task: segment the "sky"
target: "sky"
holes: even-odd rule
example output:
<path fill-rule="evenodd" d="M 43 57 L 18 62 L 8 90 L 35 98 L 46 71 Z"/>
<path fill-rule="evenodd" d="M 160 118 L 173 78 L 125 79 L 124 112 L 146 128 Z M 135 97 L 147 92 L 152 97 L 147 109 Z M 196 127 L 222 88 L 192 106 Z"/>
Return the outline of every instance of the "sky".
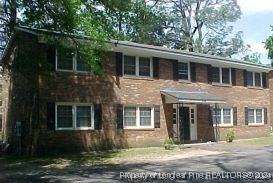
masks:
<path fill-rule="evenodd" d="M 234 23 L 234 30 L 235 32 L 239 31 L 243 31 L 244 35 L 243 39 L 245 44 L 249 44 L 251 47 L 251 51 L 261 53 L 261 62 L 264 64 L 268 64 L 271 62 L 270 61 L 267 57 L 267 51 L 264 47 L 264 42 L 268 36 L 272 35 L 273 31 L 271 31 L 271 29 L 270 25 L 273 25 L 273 0 L 237 0 L 237 1 L 241 8 L 242 14 L 241 19 Z"/>

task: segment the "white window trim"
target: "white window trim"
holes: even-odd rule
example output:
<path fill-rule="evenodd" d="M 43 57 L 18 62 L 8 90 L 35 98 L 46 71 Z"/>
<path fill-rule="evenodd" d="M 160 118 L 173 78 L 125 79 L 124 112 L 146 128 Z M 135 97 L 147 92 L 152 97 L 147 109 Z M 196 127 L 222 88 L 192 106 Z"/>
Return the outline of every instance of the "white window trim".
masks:
<path fill-rule="evenodd" d="M 126 54 L 127 55 L 123 55 L 122 60 L 122 72 L 123 76 L 133 77 L 148 78 L 153 78 L 153 62 L 152 57 L 142 56 L 138 56 Z M 131 56 L 135 57 L 136 65 L 136 69 L 135 67 L 136 74 L 134 75 L 124 74 L 124 60 L 125 56 Z M 150 76 L 140 76 L 139 73 L 139 57 L 150 58 Z"/>
<path fill-rule="evenodd" d="M 213 126 L 221 126 L 219 127 L 226 126 L 233 126 L 234 125 L 233 120 L 233 108 L 227 108 L 229 107 L 225 108 L 226 107 L 222 108 L 217 108 L 221 110 L 221 115 L 220 113 L 221 120 L 219 124 L 217 124 L 219 125 L 213 124 Z M 224 112 L 223 114 L 223 109 L 230 109 L 230 115 L 231 115 L 230 119 L 231 123 L 229 124 L 224 124 L 224 114 L 223 116 Z M 214 107 L 213 109 L 215 109 Z"/>
<path fill-rule="evenodd" d="M 66 72 L 70 72 L 85 73 L 89 73 L 89 71 L 83 71 L 77 70 L 77 58 L 78 54 L 77 56 L 78 53 L 75 51 L 73 51 L 73 57 L 72 70 L 64 69 L 58 69 L 58 50 L 56 47 L 55 51 L 56 55 L 55 53 L 55 70 L 57 71 Z"/>
<path fill-rule="evenodd" d="M 232 85 L 232 79 L 231 68 L 224 67 L 212 66 L 213 67 L 218 68 L 219 72 L 219 78 L 220 76 L 219 81 L 221 82 L 212 82 L 212 84 L 216 84 L 227 85 Z M 228 83 L 223 83 L 222 72 L 223 67 L 225 69 L 229 69 L 229 83 L 227 84 Z"/>
<path fill-rule="evenodd" d="M 93 104 L 89 103 L 75 103 L 63 102 L 59 102 L 55 104 L 55 129 L 58 130 L 87 130 L 94 129 L 94 109 Z M 72 106 L 72 119 L 73 117 L 72 124 L 73 127 L 71 128 L 58 128 L 58 123 L 57 118 L 58 120 L 57 111 L 57 107 L 60 106 Z M 77 126 L 76 116 L 76 112 L 77 106 L 90 106 L 91 108 L 91 127 L 77 127 L 76 124 Z"/>
<path fill-rule="evenodd" d="M 262 88 L 263 88 L 262 73 L 261 72 L 247 71 L 248 72 L 252 73 L 252 76 L 253 86 L 249 85 L 247 85 L 247 87 Z M 258 73 L 260 76 L 261 86 L 256 86 L 255 79 L 255 73 Z"/>
<path fill-rule="evenodd" d="M 178 63 L 186 63 L 188 67 L 188 79 L 179 79 L 179 81 L 191 81 L 191 77 L 190 66 L 190 62 L 178 61 Z M 177 72 L 180 72 L 178 70 L 177 70 Z M 177 73 L 177 74 L 178 74 L 178 73 Z"/>
<path fill-rule="evenodd" d="M 124 129 L 153 129 L 154 127 L 154 108 L 153 106 L 137 105 L 124 105 L 123 107 L 123 123 Z M 140 126 L 140 109 L 138 109 L 142 107 L 150 107 L 151 109 L 151 126 Z M 135 107 L 136 109 L 136 126 L 126 126 L 125 121 L 125 111 L 124 109 L 127 107 Z"/>
<path fill-rule="evenodd" d="M 248 121 L 248 126 L 251 126 L 264 125 L 264 109 L 262 108 L 248 108 L 248 110 L 254 110 L 254 123 L 249 123 Z M 257 123 L 257 122 L 256 119 L 257 121 L 256 116 L 256 111 L 258 110 L 262 110 L 262 123 Z"/>

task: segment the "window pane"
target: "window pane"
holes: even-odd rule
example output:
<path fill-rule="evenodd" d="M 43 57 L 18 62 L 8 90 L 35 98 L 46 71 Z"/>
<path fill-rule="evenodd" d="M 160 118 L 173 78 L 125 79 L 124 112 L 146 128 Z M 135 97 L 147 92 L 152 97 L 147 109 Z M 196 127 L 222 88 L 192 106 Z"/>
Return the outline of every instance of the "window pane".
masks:
<path fill-rule="evenodd" d="M 221 109 L 218 109 L 214 108 L 213 111 L 213 123 L 216 124 L 221 124 Z"/>
<path fill-rule="evenodd" d="M 78 52 L 77 55 L 77 71 L 88 71 L 88 64 L 87 57 L 83 54 Z"/>
<path fill-rule="evenodd" d="M 139 75 L 142 76 L 150 76 L 150 58 L 139 57 Z"/>
<path fill-rule="evenodd" d="M 222 83 L 226 84 L 230 84 L 230 69 L 228 68 L 222 68 Z"/>
<path fill-rule="evenodd" d="M 253 86 L 253 73 L 251 72 L 247 72 L 247 86 Z"/>
<path fill-rule="evenodd" d="M 219 68 L 215 67 L 212 67 L 212 82 L 220 83 L 220 79 Z"/>
<path fill-rule="evenodd" d="M 149 107 L 140 107 L 140 126 L 151 126 L 151 108 Z"/>
<path fill-rule="evenodd" d="M 254 109 L 248 109 L 248 123 L 251 123 L 249 124 L 254 123 Z"/>
<path fill-rule="evenodd" d="M 261 87 L 261 78 L 260 73 L 255 73 L 255 86 L 257 87 Z"/>
<path fill-rule="evenodd" d="M 127 75 L 136 75 L 136 64 L 135 57 L 133 56 L 124 56 L 124 74 Z"/>
<path fill-rule="evenodd" d="M 188 65 L 189 64 L 185 63 L 178 62 L 178 77 L 179 79 L 183 79 L 188 80 Z"/>
<path fill-rule="evenodd" d="M 256 123 L 262 123 L 263 122 L 262 119 L 262 109 L 256 109 Z"/>
<path fill-rule="evenodd" d="M 66 106 L 61 105 L 57 106 L 57 128 L 73 128 L 72 106 Z"/>
<path fill-rule="evenodd" d="M 223 124 L 231 124 L 231 109 L 223 109 Z"/>
<path fill-rule="evenodd" d="M 77 106 L 77 110 L 76 121 L 77 127 L 91 127 L 91 106 Z"/>
<path fill-rule="evenodd" d="M 72 50 L 73 49 L 69 49 L 61 48 L 57 50 L 58 59 L 57 64 L 57 68 L 63 70 L 73 70 L 73 56 L 74 54 Z"/>
<path fill-rule="evenodd" d="M 124 110 L 124 122 L 125 126 L 136 126 L 136 107 L 125 107 Z"/>

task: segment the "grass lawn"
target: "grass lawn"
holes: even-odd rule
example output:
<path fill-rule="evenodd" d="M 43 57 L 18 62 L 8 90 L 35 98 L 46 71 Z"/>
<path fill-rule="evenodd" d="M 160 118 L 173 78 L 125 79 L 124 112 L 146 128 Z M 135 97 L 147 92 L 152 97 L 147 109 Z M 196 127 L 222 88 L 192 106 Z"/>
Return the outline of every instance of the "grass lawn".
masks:
<path fill-rule="evenodd" d="M 197 151 L 192 148 L 179 148 L 177 147 L 172 150 L 165 150 L 164 147 L 152 147 L 150 148 L 139 148 L 125 149 L 117 151 L 87 152 L 89 153 L 74 154 L 57 156 L 33 158 L 28 158 L 11 156 L 7 156 L 3 159 L 6 163 L 5 169 L 9 176 L 17 176 L 19 171 L 21 175 L 22 174 L 38 174 L 42 172 L 52 172 L 56 173 L 69 172 L 74 172 L 88 168 L 92 166 L 92 167 L 101 166 L 99 167 L 107 166 L 107 167 L 115 165 L 131 164 L 146 163 L 153 161 L 159 162 L 173 158 L 189 158 L 193 156 L 202 156 L 214 153 L 215 152 L 206 151 L 204 150 L 203 152 Z"/>
<path fill-rule="evenodd" d="M 268 146 L 273 145 L 273 135 L 269 135 L 271 136 L 266 137 L 251 139 L 240 140 L 233 142 L 238 145 L 251 146 Z"/>

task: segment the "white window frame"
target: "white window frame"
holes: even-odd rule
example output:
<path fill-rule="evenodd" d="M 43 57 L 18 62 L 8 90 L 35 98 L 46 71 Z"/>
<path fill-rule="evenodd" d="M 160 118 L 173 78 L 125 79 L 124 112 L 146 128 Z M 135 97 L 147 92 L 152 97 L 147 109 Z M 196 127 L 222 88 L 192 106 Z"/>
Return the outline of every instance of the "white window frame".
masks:
<path fill-rule="evenodd" d="M 188 79 L 180 79 L 179 77 L 179 81 L 191 81 L 191 77 L 190 66 L 190 62 L 178 61 L 178 63 L 186 63 L 188 67 Z M 179 70 L 176 71 L 179 72 Z M 178 72 L 177 74 L 179 75 Z"/>
<path fill-rule="evenodd" d="M 249 122 L 248 120 L 248 125 L 251 126 L 264 125 L 264 109 L 262 108 L 248 108 L 248 110 L 254 110 L 254 123 L 249 123 Z M 257 123 L 256 114 L 257 116 L 256 111 L 258 110 L 262 110 L 262 123 Z"/>
<path fill-rule="evenodd" d="M 72 70 L 64 69 L 58 69 L 58 50 L 56 47 L 55 51 L 56 55 L 55 53 L 55 69 L 56 71 L 69 72 L 85 73 L 87 73 L 90 71 L 83 71 L 77 70 L 77 60 L 78 56 L 77 58 L 78 54 L 77 51 L 74 50 L 73 53 L 73 57 Z"/>
<path fill-rule="evenodd" d="M 137 105 L 124 105 L 123 108 L 123 123 L 124 129 L 153 129 L 154 127 L 154 108 L 153 106 Z M 151 126 L 140 126 L 140 108 L 142 107 L 147 107 L 151 108 Z M 126 126 L 125 121 L 125 108 L 128 107 L 135 107 L 136 109 L 136 126 Z"/>
<path fill-rule="evenodd" d="M 232 79 L 231 68 L 224 67 L 212 66 L 213 67 L 218 68 L 219 72 L 219 78 L 220 76 L 219 81 L 221 82 L 212 82 L 212 84 L 216 84 L 227 85 L 232 85 Z M 230 80 L 229 84 L 225 83 L 223 83 L 222 72 L 223 67 L 225 69 L 229 69 L 229 82 Z"/>
<path fill-rule="evenodd" d="M 223 107 L 224 108 L 216 108 L 218 109 L 222 110 L 221 111 L 220 114 L 220 119 L 221 119 L 220 123 L 216 125 L 216 124 L 213 123 L 213 126 L 233 126 L 234 125 L 233 120 L 233 108 Z M 230 119 L 231 123 L 229 124 L 224 124 L 224 111 L 223 113 L 224 109 L 230 109 L 230 117 L 231 115 Z M 213 110 L 216 109 L 215 107 L 214 109 L 213 107 Z"/>
<path fill-rule="evenodd" d="M 123 55 L 122 60 L 122 72 L 123 76 L 135 77 L 146 78 L 152 78 L 153 76 L 153 62 L 152 57 L 142 56 L 138 56 L 126 54 L 127 55 Z M 137 74 L 133 75 L 124 74 L 124 60 L 125 56 L 131 56 L 135 57 L 136 65 L 136 73 Z M 139 73 L 139 57 L 148 58 L 150 58 L 150 76 L 140 76 Z"/>
<path fill-rule="evenodd" d="M 93 104 L 89 103 L 73 103 L 63 102 L 59 102 L 55 104 L 55 129 L 58 130 L 87 130 L 94 129 L 94 109 Z M 57 107 L 59 106 L 72 106 L 72 128 L 58 128 L 58 124 Z M 76 117 L 77 111 L 77 106 L 90 106 L 91 108 L 91 127 L 77 127 L 77 115 Z"/>
<path fill-rule="evenodd" d="M 260 72 L 250 71 L 246 71 L 252 73 L 252 76 L 253 86 L 249 85 L 247 85 L 247 87 L 251 87 L 252 89 L 252 87 L 257 88 L 262 88 L 263 86 L 262 73 Z M 256 73 L 260 74 L 260 76 L 261 86 L 256 86 L 255 79 L 255 75 Z"/>

